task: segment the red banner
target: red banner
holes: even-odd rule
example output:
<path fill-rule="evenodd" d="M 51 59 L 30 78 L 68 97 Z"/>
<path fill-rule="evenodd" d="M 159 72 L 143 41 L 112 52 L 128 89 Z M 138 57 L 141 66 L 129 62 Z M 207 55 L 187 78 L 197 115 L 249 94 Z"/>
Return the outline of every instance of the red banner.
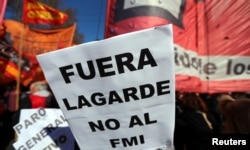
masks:
<path fill-rule="evenodd" d="M 67 14 L 64 13 L 46 5 L 37 1 L 33 0 L 24 0 L 23 9 L 22 21 L 25 23 L 34 24 L 45 24 L 56 25 L 60 25 L 62 24 L 69 18 Z"/>
<path fill-rule="evenodd" d="M 248 10 L 250 3 L 248 0 L 237 1 L 233 0 L 222 1 L 218 0 L 205 0 L 207 1 L 195 0 L 155 1 L 144 1 L 108 0 L 105 33 L 105 38 L 160 25 L 171 23 L 173 24 L 176 73 L 176 90 L 180 91 L 193 92 L 219 93 L 222 92 L 249 92 L 250 88 L 250 42 L 249 38 L 250 28 L 250 15 L 248 15 Z"/>

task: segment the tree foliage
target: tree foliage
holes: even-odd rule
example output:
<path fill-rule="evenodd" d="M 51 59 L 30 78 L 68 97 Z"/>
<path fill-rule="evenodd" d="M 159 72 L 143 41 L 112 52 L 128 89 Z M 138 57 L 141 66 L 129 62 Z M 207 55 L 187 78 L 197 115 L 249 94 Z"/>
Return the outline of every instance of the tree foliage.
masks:
<path fill-rule="evenodd" d="M 46 29 L 50 28 L 51 29 L 62 28 L 70 26 L 77 22 L 77 18 L 76 17 L 77 11 L 71 8 L 64 8 L 64 0 L 36 0 L 38 1 L 56 9 L 57 9 L 68 14 L 69 18 L 63 25 L 57 26 L 51 26 L 38 24 L 34 25 L 28 25 L 32 28 Z M 8 16 L 9 18 L 14 20 L 21 21 L 22 16 L 23 0 L 8 0 L 7 6 L 7 10 Z M 80 44 L 84 42 L 84 34 L 80 33 L 79 32 L 78 28 L 76 28 L 73 41 L 74 44 Z"/>

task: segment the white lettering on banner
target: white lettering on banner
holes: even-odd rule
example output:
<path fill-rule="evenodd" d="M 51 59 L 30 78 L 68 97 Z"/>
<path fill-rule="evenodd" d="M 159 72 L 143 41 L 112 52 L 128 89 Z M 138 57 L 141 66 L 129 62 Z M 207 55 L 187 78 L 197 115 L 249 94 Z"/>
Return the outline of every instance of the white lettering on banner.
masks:
<path fill-rule="evenodd" d="M 17 134 L 20 134 L 22 129 L 25 128 L 23 129 L 27 129 L 39 120 L 43 118 L 45 115 L 46 117 L 46 112 L 44 108 L 40 108 L 37 112 L 33 113 L 29 118 L 30 119 L 25 119 L 23 122 L 19 123 L 18 124 L 14 126 L 14 129 Z"/>
<path fill-rule="evenodd" d="M 132 64 L 134 57 L 132 53 L 122 53 L 124 54 L 115 55 L 115 59 L 119 74 L 125 73 L 125 67 L 131 71 L 133 71 L 140 70 L 144 68 L 144 66 L 149 65 L 152 67 L 158 66 L 155 60 L 147 47 L 146 49 L 142 49 L 139 57 L 139 61 L 137 67 Z M 94 64 L 92 60 L 86 62 L 89 69 L 89 75 L 85 74 L 81 63 L 80 62 L 73 65 L 70 65 L 59 67 L 59 69 L 64 80 L 66 84 L 71 83 L 71 81 L 69 77 L 75 75 L 75 72 L 72 71 L 74 67 L 75 67 L 80 78 L 84 80 L 88 80 L 93 79 L 96 75 L 96 71 L 94 67 Z M 112 59 L 111 55 L 110 57 L 107 57 L 96 59 L 96 62 L 100 76 L 100 77 L 104 77 L 116 75 L 116 74 L 115 70 L 109 71 L 109 72 L 106 70 L 113 68 Z M 70 71 L 67 70 L 72 70 Z"/>
<path fill-rule="evenodd" d="M 229 80 L 250 79 L 250 65 L 249 56 L 198 56 L 196 52 L 184 50 L 181 46 L 175 45 L 175 58 L 176 74 L 181 74 L 186 75 L 195 76 L 201 79 L 202 80 L 207 80 L 207 79 L 220 81 L 218 80 Z"/>
<path fill-rule="evenodd" d="M 119 92 L 114 91 L 110 91 L 108 96 L 107 96 L 102 93 L 98 92 L 92 94 L 90 98 L 87 99 L 84 95 L 79 95 L 78 98 L 78 104 L 77 106 L 73 106 L 68 102 L 73 101 L 66 98 L 62 99 L 67 110 L 83 109 L 83 107 L 91 107 L 96 106 L 111 105 L 115 103 L 124 103 L 129 102 L 132 100 L 136 101 L 138 100 L 142 100 L 148 98 L 149 98 L 155 95 L 159 96 L 163 95 L 170 94 L 170 85 L 169 87 L 170 81 L 168 80 L 164 80 L 166 81 L 162 81 L 156 82 L 156 86 L 155 88 L 152 84 L 148 84 L 140 85 L 139 88 L 133 87 L 122 89 L 123 93 L 123 95 L 122 96 L 117 93 Z M 108 99 L 104 98 L 108 97 Z"/>

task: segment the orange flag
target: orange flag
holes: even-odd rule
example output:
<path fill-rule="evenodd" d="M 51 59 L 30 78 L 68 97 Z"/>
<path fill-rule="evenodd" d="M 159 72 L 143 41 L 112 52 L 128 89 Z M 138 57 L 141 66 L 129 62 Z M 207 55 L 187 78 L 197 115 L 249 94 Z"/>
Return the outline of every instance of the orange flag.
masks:
<path fill-rule="evenodd" d="M 38 2 L 34 0 L 24 0 L 23 9 L 22 21 L 25 23 L 32 24 L 45 24 L 56 25 L 60 25 L 64 23 L 69 17 L 68 15 L 64 13 L 46 5 L 42 3 Z"/>
<path fill-rule="evenodd" d="M 12 20 L 5 20 L 4 23 L 6 26 L 6 32 L 8 33 L 10 41 L 17 50 L 19 49 L 20 44 L 22 44 L 22 49 L 23 53 L 29 57 L 35 57 L 36 55 L 59 49 L 59 47 L 62 48 L 68 47 L 72 45 L 72 42 L 76 26 L 76 24 L 73 25 L 66 28 L 54 29 L 44 30 L 46 29 L 33 29 L 26 26 L 22 23 Z M 23 36 L 21 38 L 21 31 L 23 32 Z"/>
<path fill-rule="evenodd" d="M 12 20 L 4 20 L 4 23 L 6 27 L 6 32 L 8 36 L 9 34 L 8 42 L 12 44 L 15 49 L 19 52 L 19 48 L 21 44 L 22 46 L 22 52 L 25 57 L 30 59 L 29 60 L 31 65 L 30 73 L 29 71 L 29 76 L 24 76 L 22 79 L 22 83 L 23 85 L 27 85 L 31 80 L 39 80 L 43 79 L 43 76 L 42 71 L 39 66 L 35 57 L 36 55 L 56 50 L 58 49 L 67 47 L 72 46 L 72 42 L 76 26 L 76 24 L 73 25 L 66 28 L 54 29 L 47 30 L 37 29 L 32 29 L 26 26 L 22 23 Z M 12 76 L 17 74 L 13 65 L 12 64 L 8 64 L 7 69 L 11 74 L 12 72 Z"/>

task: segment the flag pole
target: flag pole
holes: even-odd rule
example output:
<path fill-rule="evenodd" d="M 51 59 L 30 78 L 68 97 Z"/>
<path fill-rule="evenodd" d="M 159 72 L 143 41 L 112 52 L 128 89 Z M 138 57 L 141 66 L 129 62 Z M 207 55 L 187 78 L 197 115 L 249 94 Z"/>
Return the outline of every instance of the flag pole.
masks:
<path fill-rule="evenodd" d="M 23 49 L 23 38 L 24 30 L 26 26 L 24 23 L 24 29 L 23 27 L 20 33 L 20 42 L 18 50 L 18 68 L 17 77 L 16 92 L 17 96 L 16 94 L 16 110 L 20 109 L 19 108 L 20 91 L 21 89 L 20 90 L 21 82 L 21 65 Z"/>
<path fill-rule="evenodd" d="M 16 95 L 15 99 L 16 97 L 15 101 L 16 105 L 15 104 L 16 108 L 16 111 L 18 111 L 20 103 L 20 92 L 21 88 L 20 90 L 21 82 L 21 66 L 23 46 L 23 36 L 26 25 L 24 23 L 24 28 L 21 29 L 20 36 L 20 42 L 18 50 L 18 66 L 17 77 L 16 81 L 17 79 L 16 88 Z M 16 133 L 14 133 L 14 139 L 17 140 L 17 138 L 18 138 Z"/>

